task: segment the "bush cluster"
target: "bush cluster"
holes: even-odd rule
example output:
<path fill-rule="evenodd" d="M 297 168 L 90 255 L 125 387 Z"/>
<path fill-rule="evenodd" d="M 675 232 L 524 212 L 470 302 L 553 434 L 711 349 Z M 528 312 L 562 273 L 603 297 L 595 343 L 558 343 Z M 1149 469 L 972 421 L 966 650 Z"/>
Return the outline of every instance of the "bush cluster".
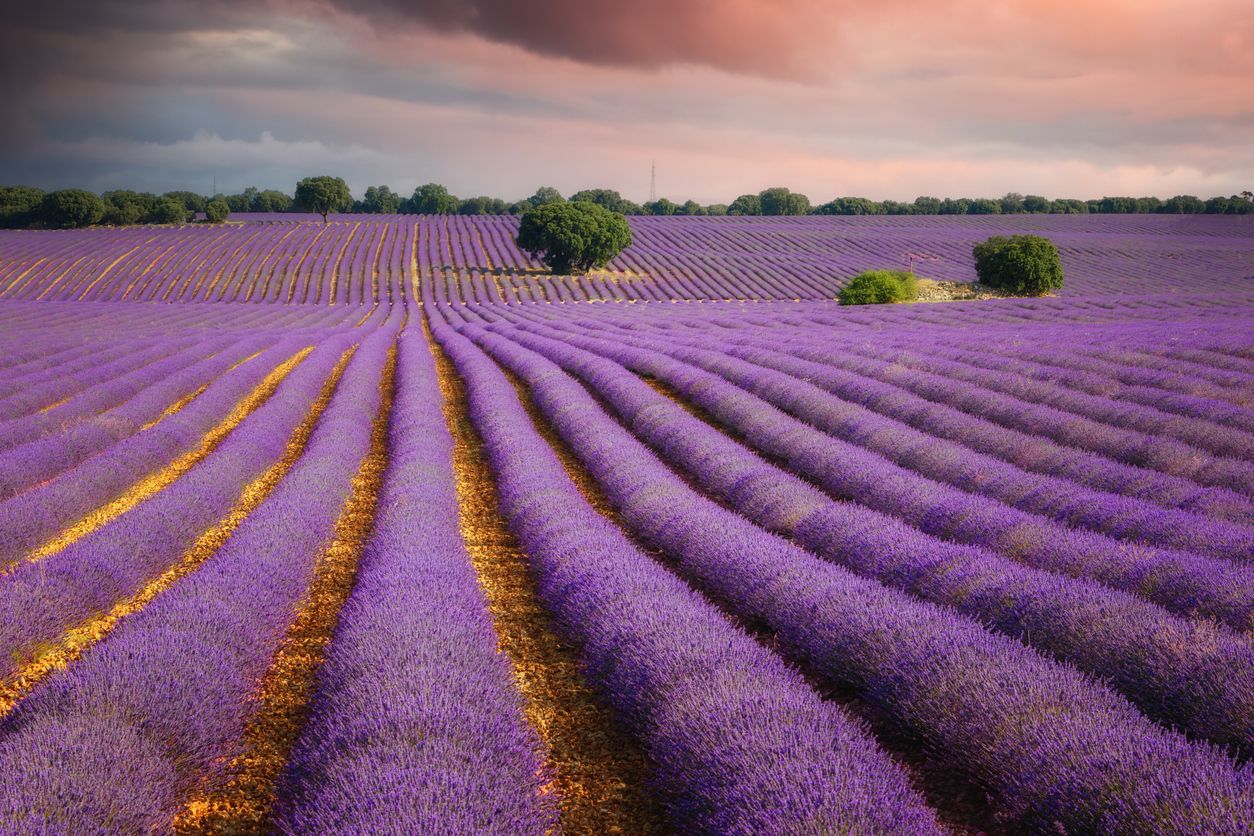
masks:
<path fill-rule="evenodd" d="M 843 305 L 855 305 L 893 303 L 914 300 L 917 296 L 917 278 L 913 272 L 890 270 L 868 270 L 851 279 L 840 291 L 839 302 Z"/>

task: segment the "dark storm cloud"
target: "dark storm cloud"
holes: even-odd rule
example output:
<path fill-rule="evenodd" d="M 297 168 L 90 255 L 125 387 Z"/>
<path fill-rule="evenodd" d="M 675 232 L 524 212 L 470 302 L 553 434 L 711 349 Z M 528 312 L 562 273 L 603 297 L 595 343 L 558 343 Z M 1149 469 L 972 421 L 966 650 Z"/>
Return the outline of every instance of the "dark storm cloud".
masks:
<path fill-rule="evenodd" d="M 403 190 L 428 179 L 442 179 L 457 191 L 518 196 L 547 181 L 565 190 L 603 184 L 641 198 L 655 157 L 671 197 L 717 200 L 782 181 L 820 196 L 858 193 L 901 199 L 922 192 L 988 195 L 1011 189 L 1096 197 L 1103 192 L 1231 192 L 1254 180 L 1254 13 L 1244 0 L 1200 0 L 1186 8 L 1174 0 L 1007 0 L 994 15 L 974 0 L 643 0 L 632 2 L 454 0 L 30 0 L 7 8 L 0 24 L 0 95 L 6 120 L 0 134 L 0 182 L 156 188 L 256 185 L 287 187 L 300 175 L 335 170 L 357 187 L 385 181 Z"/>
<path fill-rule="evenodd" d="M 604 2 L 600 0 L 398 0 L 329 0 L 337 8 L 382 24 L 409 23 L 445 32 L 463 32 L 542 55 L 589 64 L 650 69 L 679 64 L 703 65 L 729 71 L 784 77 L 806 73 L 811 55 L 803 49 L 811 40 L 804 26 L 825 26 L 814 18 L 825 9 L 848 5 L 843 0 L 824 3 L 799 0 L 748 3 L 743 0 L 633 0 L 629 2 Z"/>

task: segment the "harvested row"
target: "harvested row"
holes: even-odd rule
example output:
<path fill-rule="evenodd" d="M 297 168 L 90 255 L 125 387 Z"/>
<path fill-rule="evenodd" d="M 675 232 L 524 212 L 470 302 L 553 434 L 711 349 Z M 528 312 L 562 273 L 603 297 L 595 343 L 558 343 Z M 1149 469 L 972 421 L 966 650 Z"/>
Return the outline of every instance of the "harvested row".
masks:
<path fill-rule="evenodd" d="M 928 749 L 958 772 L 973 772 L 992 794 L 1008 828 L 1169 832 L 1228 831 L 1253 812 L 1250 775 L 1214 750 L 1158 728 L 1120 697 L 1010 640 L 999 638 L 943 609 L 921 604 L 821 561 L 695 495 L 600 410 L 582 388 L 554 366 L 506 340 L 463 327 L 527 382 L 536 401 L 637 533 L 680 562 L 682 571 L 746 619 L 769 624 L 783 648 L 808 667 L 864 694 L 934 748 Z"/>

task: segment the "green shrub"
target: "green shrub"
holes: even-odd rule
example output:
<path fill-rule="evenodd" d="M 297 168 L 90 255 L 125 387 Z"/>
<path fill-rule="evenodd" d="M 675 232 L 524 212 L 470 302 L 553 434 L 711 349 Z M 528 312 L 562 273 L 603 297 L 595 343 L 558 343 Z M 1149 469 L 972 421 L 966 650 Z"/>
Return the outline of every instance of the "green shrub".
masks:
<path fill-rule="evenodd" d="M 888 270 L 870 270 L 862 273 L 852 279 L 842 289 L 839 296 L 840 305 L 878 304 L 908 301 L 917 297 L 917 278 L 912 272 Z"/>
<path fill-rule="evenodd" d="M 1062 287 L 1064 277 L 1062 264 L 1057 248 L 1048 238 L 1032 235 L 1017 235 L 1012 237 L 994 236 L 973 248 L 977 275 L 981 283 L 1017 295 L 1040 296 Z"/>

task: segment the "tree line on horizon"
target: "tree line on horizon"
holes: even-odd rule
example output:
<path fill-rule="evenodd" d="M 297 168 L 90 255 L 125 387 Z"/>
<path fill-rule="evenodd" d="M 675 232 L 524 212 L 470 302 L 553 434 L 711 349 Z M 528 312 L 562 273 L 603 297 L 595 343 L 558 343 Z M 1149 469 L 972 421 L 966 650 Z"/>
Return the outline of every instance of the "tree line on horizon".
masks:
<path fill-rule="evenodd" d="M 701 204 L 692 200 L 679 203 L 663 198 L 641 204 L 625 199 L 615 189 L 584 189 L 566 197 L 553 187 L 540 187 L 532 196 L 511 202 L 487 196 L 459 198 L 439 183 L 427 183 L 405 198 L 384 185 L 368 187 L 360 199 L 354 198 L 342 178 L 325 176 L 302 179 L 294 195 L 271 189 L 246 188 L 239 194 L 206 196 L 190 191 L 173 191 L 160 194 L 115 189 L 98 194 L 76 188 L 49 192 L 26 186 L 0 187 L 0 228 L 71 228 L 101 224 L 116 226 L 183 223 L 199 218 L 218 223 L 234 213 L 322 212 L 301 200 L 302 188 L 314 182 L 331 188 L 330 212 L 366 214 L 520 215 L 541 205 L 569 200 L 590 202 L 622 215 L 687 216 L 925 215 L 1072 214 L 1254 214 L 1254 193 L 1247 190 L 1229 197 L 1218 196 L 1205 200 L 1193 195 L 1178 195 L 1165 200 L 1155 197 L 1104 197 L 1096 200 L 1056 199 L 1011 192 L 999 198 L 941 198 L 922 196 L 910 202 L 843 196 L 815 206 L 807 196 L 779 186 L 740 196 L 728 204 Z"/>

